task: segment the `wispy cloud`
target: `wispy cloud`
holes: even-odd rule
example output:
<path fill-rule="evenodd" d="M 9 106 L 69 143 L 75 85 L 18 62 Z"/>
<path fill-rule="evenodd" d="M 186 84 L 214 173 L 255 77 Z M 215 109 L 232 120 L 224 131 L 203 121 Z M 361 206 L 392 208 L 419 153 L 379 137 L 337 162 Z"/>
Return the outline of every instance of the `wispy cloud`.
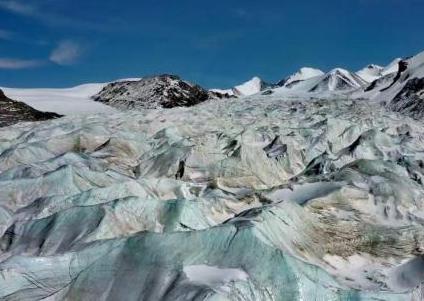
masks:
<path fill-rule="evenodd" d="M 71 65 L 77 62 L 83 53 L 83 48 L 79 44 L 74 41 L 66 40 L 59 43 L 57 47 L 51 52 L 49 59 L 53 62 L 59 65 Z"/>
<path fill-rule="evenodd" d="M 22 44 L 36 46 L 46 46 L 50 44 L 48 40 L 37 37 L 35 37 L 32 35 L 27 35 L 16 32 L 11 31 L 2 29 L 0 27 L 0 40 Z"/>
<path fill-rule="evenodd" d="M 77 19 L 68 15 L 66 11 L 54 10 L 42 1 L 36 4 L 29 4 L 21 0 L 0 0 L 0 9 L 18 15 L 34 19 L 35 20 L 48 26 L 55 27 L 64 27 L 87 31 L 88 30 L 101 31 L 108 31 L 115 28 L 122 20 L 118 18 L 110 18 L 99 20 L 80 18 Z M 74 9 L 73 7 L 69 7 L 69 9 Z"/>
<path fill-rule="evenodd" d="M 12 69 L 16 70 L 19 69 L 25 69 L 37 67 L 43 65 L 44 62 L 39 60 L 30 60 L 11 58 L 0 58 L 0 69 Z"/>
<path fill-rule="evenodd" d="M 63 66 L 70 65 L 77 63 L 81 57 L 84 52 L 84 48 L 76 42 L 71 40 L 65 40 L 58 43 L 56 47 L 52 50 L 49 57 L 45 59 L 26 59 L 6 57 L 0 57 L 0 69 L 7 69 L 11 70 L 26 69 L 38 67 L 46 65 L 53 63 L 57 65 Z M 2 37 L 2 30 L 0 30 L 0 40 Z M 5 37 L 9 37 L 6 34 Z"/>
<path fill-rule="evenodd" d="M 0 8 L 4 10 L 7 10 L 14 13 L 30 16 L 38 14 L 38 10 L 35 6 L 16 1 L 11 0 L 7 1 L 2 0 L 1 2 L 0 0 Z"/>

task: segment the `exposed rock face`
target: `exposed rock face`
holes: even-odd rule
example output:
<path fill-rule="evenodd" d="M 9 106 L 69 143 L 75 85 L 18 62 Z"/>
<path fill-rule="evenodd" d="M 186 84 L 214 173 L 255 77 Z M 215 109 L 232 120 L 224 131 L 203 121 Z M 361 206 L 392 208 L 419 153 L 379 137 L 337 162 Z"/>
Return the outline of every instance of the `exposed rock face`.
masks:
<path fill-rule="evenodd" d="M 398 62 L 398 70 L 394 78 L 393 77 L 393 82 L 387 87 L 382 89 L 381 92 L 382 92 L 389 89 L 394 85 L 400 80 L 403 73 L 404 72 L 408 69 L 408 62 L 403 60 L 402 60 Z"/>
<path fill-rule="evenodd" d="M 397 72 L 383 77 L 379 80 L 385 79 L 385 85 L 381 85 L 378 81 L 375 82 L 368 88 L 372 91 L 377 91 L 375 98 L 386 104 L 388 109 L 401 113 L 416 119 L 422 119 L 424 115 L 424 51 L 414 56 L 397 61 Z"/>
<path fill-rule="evenodd" d="M 0 127 L 12 125 L 20 122 L 33 121 L 41 121 L 61 117 L 61 115 L 55 113 L 47 112 L 42 112 L 35 109 L 22 102 L 16 101 L 9 98 L 0 89 Z"/>
<path fill-rule="evenodd" d="M 396 78 L 396 73 L 390 73 L 379 78 L 370 83 L 364 90 L 366 92 L 375 91 L 375 93 L 378 93 L 382 91 L 393 83 L 395 76 Z"/>
<path fill-rule="evenodd" d="M 120 109 L 149 109 L 162 108 L 187 107 L 195 105 L 214 97 L 226 97 L 218 93 L 210 93 L 201 87 L 188 82 L 181 79 L 177 76 L 171 75 L 161 75 L 141 79 L 138 81 L 124 81 L 111 83 L 102 89 L 102 91 L 93 97 L 95 101 L 98 101 Z"/>
<path fill-rule="evenodd" d="M 388 105 L 388 108 L 394 111 L 403 113 L 411 117 L 416 119 L 420 119 L 424 117 L 424 78 L 415 78 L 409 80 L 403 88 Z"/>

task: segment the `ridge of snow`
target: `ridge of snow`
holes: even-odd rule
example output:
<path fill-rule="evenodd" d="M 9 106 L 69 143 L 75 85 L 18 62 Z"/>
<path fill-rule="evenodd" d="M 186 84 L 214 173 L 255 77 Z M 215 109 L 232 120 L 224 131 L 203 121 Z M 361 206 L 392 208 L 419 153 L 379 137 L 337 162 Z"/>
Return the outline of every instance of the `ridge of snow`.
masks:
<path fill-rule="evenodd" d="M 409 77 L 424 77 L 424 51 L 423 51 L 412 57 L 407 60 L 406 60 L 408 64 L 408 71 L 410 75 Z"/>
<path fill-rule="evenodd" d="M 399 62 L 403 59 L 400 58 L 396 58 L 381 71 L 382 76 L 392 73 L 396 73 L 398 70 L 398 66 Z"/>
<path fill-rule="evenodd" d="M 234 94 L 234 90 L 232 89 L 210 89 L 209 91 L 216 93 L 223 94 L 227 94 L 231 96 L 235 95 Z"/>
<path fill-rule="evenodd" d="M 324 75 L 324 72 L 318 69 L 313 68 L 309 67 L 302 67 L 300 70 L 290 76 L 285 80 L 281 81 L 284 82 L 284 86 L 286 86 L 294 82 L 306 80 L 314 77 Z"/>
<path fill-rule="evenodd" d="M 256 76 L 244 83 L 235 87 L 234 89 L 235 94 L 242 96 L 249 96 L 258 93 L 262 90 L 263 82 L 259 77 Z"/>
<path fill-rule="evenodd" d="M 365 81 L 360 77 L 353 73 L 345 69 L 341 68 L 335 68 L 328 73 L 331 75 L 336 76 L 340 76 L 344 77 L 349 80 L 351 85 L 355 88 L 355 87 L 358 88 L 366 84 L 366 81 Z M 336 90 L 336 87 L 334 87 L 334 90 Z"/>
<path fill-rule="evenodd" d="M 379 78 L 382 76 L 382 72 L 384 69 L 384 67 L 373 64 L 371 64 L 366 67 L 356 72 L 356 74 L 369 83 L 370 83 Z"/>
<path fill-rule="evenodd" d="M 302 81 L 298 83 L 294 83 L 288 90 L 302 92 L 312 92 L 316 93 L 331 92 L 345 92 L 354 90 L 359 88 L 366 84 L 364 80 L 355 74 L 352 73 L 347 70 L 340 68 L 335 68 L 327 73 L 320 76 L 318 76 Z"/>
<path fill-rule="evenodd" d="M 362 97 L 371 99 L 377 101 L 383 101 L 388 103 L 395 98 L 396 95 L 404 88 L 407 83 L 409 79 L 418 78 L 424 78 L 424 51 L 414 56 L 403 60 L 398 58 L 394 60 L 386 67 L 384 69 L 382 73 L 383 75 L 382 79 L 389 78 L 378 89 L 374 89 L 371 91 L 360 94 Z M 399 64 L 402 60 L 406 63 L 406 70 L 401 73 L 402 74 L 397 74 L 399 69 Z"/>

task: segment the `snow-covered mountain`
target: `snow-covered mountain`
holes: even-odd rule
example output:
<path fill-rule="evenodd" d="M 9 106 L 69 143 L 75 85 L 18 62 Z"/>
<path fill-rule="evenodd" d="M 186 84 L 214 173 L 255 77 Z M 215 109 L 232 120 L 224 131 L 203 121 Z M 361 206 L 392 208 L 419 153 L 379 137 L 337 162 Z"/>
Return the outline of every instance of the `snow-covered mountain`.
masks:
<path fill-rule="evenodd" d="M 117 109 L 146 108 L 154 108 L 158 106 L 171 107 L 174 100 L 174 105 L 188 106 L 203 101 L 207 93 L 207 99 L 229 98 L 235 95 L 232 92 L 228 94 L 224 92 L 209 92 L 199 86 L 182 80 L 176 76 L 169 76 L 164 75 L 142 78 L 130 78 L 120 79 L 107 83 L 93 83 L 85 84 L 69 88 L 38 88 L 34 89 L 18 88 L 2 88 L 7 96 L 23 102 L 36 109 L 43 111 L 51 111 L 62 115 L 71 116 L 85 114 L 108 113 L 117 112 Z M 126 96 L 125 100 L 122 101 L 121 96 Z M 137 98 L 141 102 L 137 104 Z M 121 94 L 125 91 L 125 95 Z"/>
<path fill-rule="evenodd" d="M 258 77 L 253 77 L 253 78 L 246 82 L 237 86 L 233 89 L 235 95 L 242 96 L 246 96 L 253 95 L 260 92 L 265 88 L 266 88 L 266 85 L 263 81 L 263 80 Z"/>
<path fill-rule="evenodd" d="M 403 59 L 397 58 L 384 67 L 378 65 L 372 64 L 371 64 L 355 73 L 358 75 L 363 79 L 368 82 L 371 83 L 384 77 L 388 75 L 391 75 L 397 73 L 399 66 L 399 62 Z"/>
<path fill-rule="evenodd" d="M 282 86 L 291 87 L 289 86 L 305 80 L 315 77 L 319 76 L 324 75 L 324 72 L 318 69 L 308 67 L 304 67 L 300 69 L 300 70 L 286 78 L 282 80 L 277 83 L 278 86 Z"/>
<path fill-rule="evenodd" d="M 403 60 L 401 58 L 397 58 L 395 59 L 385 67 L 384 68 L 381 73 L 383 77 L 384 76 L 390 74 L 397 73 L 397 72 L 399 69 L 399 62 Z"/>
<path fill-rule="evenodd" d="M 11 99 L 4 94 L 2 90 L 0 90 L 0 127 L 8 126 L 14 124 L 22 122 L 37 121 L 42 121 L 62 117 L 55 113 L 38 111 L 26 104 L 22 102 L 16 101 Z"/>
<path fill-rule="evenodd" d="M 211 89 L 210 91 L 218 93 L 225 95 L 236 96 L 236 97 L 249 96 L 253 95 L 270 88 L 276 87 L 277 85 L 267 83 L 260 78 L 256 76 L 251 79 L 245 82 L 230 89 Z"/>
<path fill-rule="evenodd" d="M 38 110 L 55 112 L 62 115 L 75 115 L 99 113 L 112 113 L 119 109 L 167 107 L 192 105 L 210 99 L 252 96 L 266 90 L 265 94 L 271 94 L 278 90 L 279 94 L 298 95 L 304 98 L 307 93 L 322 94 L 329 92 L 333 94 L 352 94 L 353 97 L 384 101 L 388 102 L 394 98 L 396 93 L 401 92 L 391 89 L 386 93 L 382 93 L 398 80 L 399 63 L 404 61 L 398 57 L 385 67 L 372 64 L 354 74 L 342 68 L 334 69 L 327 73 L 317 69 L 305 67 L 275 84 L 266 82 L 258 77 L 254 77 L 246 82 L 229 89 L 212 89 L 208 91 L 197 85 L 188 82 L 174 76 L 155 76 L 144 78 L 134 78 L 122 79 L 107 83 L 99 83 L 87 84 L 65 89 L 26 89 L 2 88 L 6 95 L 23 102 Z"/>
<path fill-rule="evenodd" d="M 328 73 L 322 76 L 321 77 L 314 87 L 313 87 L 308 91 L 313 92 L 338 91 L 349 91 L 357 89 L 362 87 L 367 84 L 364 80 L 355 74 L 341 68 L 337 68 L 332 70 Z"/>
<path fill-rule="evenodd" d="M 406 114 L 417 119 L 421 119 L 424 115 L 424 52 L 408 59 L 400 61 L 398 71 L 391 84 L 380 93 L 377 98 L 387 101 L 389 109 Z"/>
<path fill-rule="evenodd" d="M 177 76 L 173 75 L 161 75 L 159 76 L 146 77 L 136 81 L 120 81 L 111 83 L 107 85 L 97 94 L 93 96 L 94 100 L 111 106 L 116 108 L 125 110 L 132 109 L 150 109 L 161 108 L 186 107 L 194 105 L 215 97 L 223 97 L 227 96 L 217 93 L 211 93 L 199 86 L 183 80 Z"/>
<path fill-rule="evenodd" d="M 325 74 L 317 76 L 301 81 L 293 82 L 285 87 L 293 91 L 314 93 L 337 92 L 344 93 L 353 91 L 359 89 L 367 84 L 364 80 L 357 75 L 346 70 L 340 68 L 336 68 Z"/>
<path fill-rule="evenodd" d="M 415 77 L 406 82 L 406 83 L 403 87 L 390 102 L 388 105 L 388 109 L 406 114 L 416 119 L 422 119 L 424 116 L 424 77 L 419 78 Z"/>
<path fill-rule="evenodd" d="M 378 79 L 383 75 L 382 73 L 385 68 L 377 65 L 371 64 L 355 73 L 357 74 L 357 75 L 367 82 L 371 83 L 372 82 Z"/>

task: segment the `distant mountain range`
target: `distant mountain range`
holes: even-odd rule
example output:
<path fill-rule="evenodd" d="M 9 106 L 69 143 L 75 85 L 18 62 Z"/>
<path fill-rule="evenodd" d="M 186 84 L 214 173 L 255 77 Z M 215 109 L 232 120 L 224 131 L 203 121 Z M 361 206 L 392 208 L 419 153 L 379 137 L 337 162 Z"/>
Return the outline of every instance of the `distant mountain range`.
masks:
<path fill-rule="evenodd" d="M 275 83 L 269 83 L 258 77 L 254 77 L 248 81 L 228 89 L 212 89 L 208 90 L 174 75 L 164 75 L 118 80 L 110 83 L 88 84 L 68 89 L 19 89 L 3 88 L 6 94 L 13 98 L 26 103 L 41 111 L 50 111 L 65 115 L 73 115 L 97 113 L 108 113 L 117 110 L 132 110 L 179 107 L 185 107 L 216 99 L 245 97 L 261 93 L 265 95 L 277 93 L 283 97 L 287 95 L 302 97 L 326 97 L 330 94 L 354 98 L 365 98 L 374 101 L 381 101 L 390 109 L 404 113 L 419 119 L 424 113 L 421 103 L 422 97 L 422 79 L 424 75 L 424 52 L 415 56 L 403 59 L 397 58 L 384 67 L 372 64 L 356 72 L 351 72 L 341 68 L 336 68 L 326 73 L 318 69 L 305 67 Z"/>

